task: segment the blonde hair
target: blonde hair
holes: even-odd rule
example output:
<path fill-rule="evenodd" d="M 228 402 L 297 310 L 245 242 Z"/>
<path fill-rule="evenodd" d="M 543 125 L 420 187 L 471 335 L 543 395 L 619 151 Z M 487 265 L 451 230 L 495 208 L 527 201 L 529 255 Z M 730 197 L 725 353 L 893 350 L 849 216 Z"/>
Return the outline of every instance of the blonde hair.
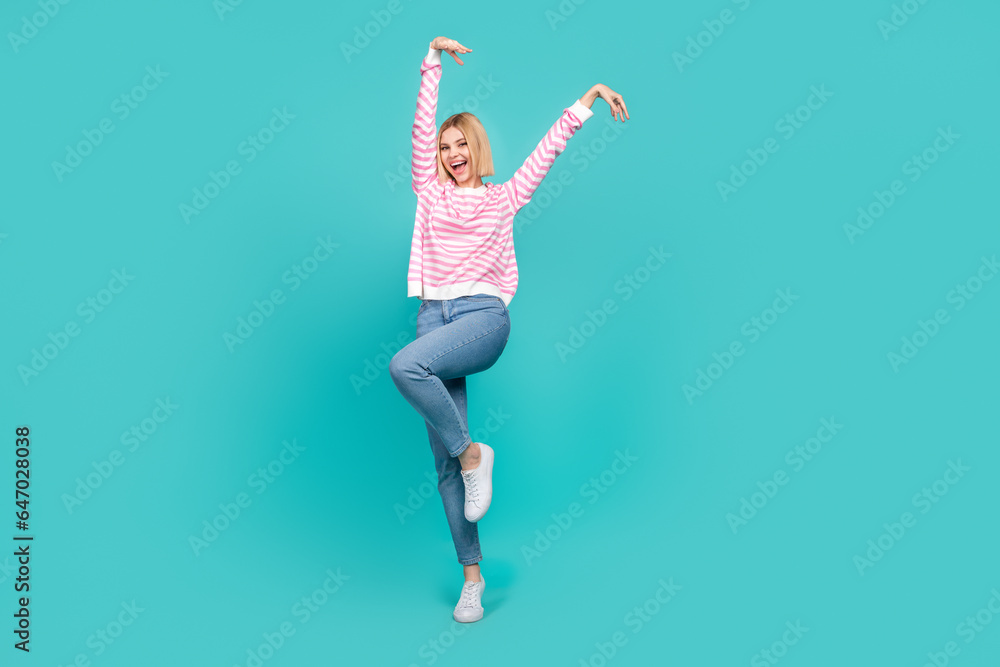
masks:
<path fill-rule="evenodd" d="M 494 168 L 489 141 L 485 130 L 478 118 L 469 112 L 462 112 L 451 116 L 442 123 L 437 136 L 437 165 L 439 182 L 443 183 L 450 179 L 454 181 L 454 177 L 448 172 L 444 165 L 441 153 L 441 138 L 444 131 L 453 127 L 459 130 L 464 136 L 469 148 L 472 172 L 480 177 L 494 175 Z"/>

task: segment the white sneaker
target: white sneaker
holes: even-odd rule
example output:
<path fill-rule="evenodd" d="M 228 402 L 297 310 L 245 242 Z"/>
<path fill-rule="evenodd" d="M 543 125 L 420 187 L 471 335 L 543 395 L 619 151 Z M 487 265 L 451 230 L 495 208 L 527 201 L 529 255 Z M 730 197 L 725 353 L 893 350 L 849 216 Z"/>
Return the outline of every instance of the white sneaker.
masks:
<path fill-rule="evenodd" d="M 464 513 L 467 520 L 474 523 L 479 521 L 485 514 L 490 507 L 492 492 L 492 470 L 494 459 L 494 450 L 486 444 L 480 443 L 481 453 L 480 463 L 477 468 L 461 471 L 465 489 L 465 498 Z"/>
<path fill-rule="evenodd" d="M 484 578 L 480 575 L 481 581 L 475 582 L 466 581 L 463 587 L 460 599 L 454 610 L 453 616 L 456 621 L 465 623 L 479 621 L 483 616 L 483 608 L 481 605 L 481 599 L 485 584 Z"/>

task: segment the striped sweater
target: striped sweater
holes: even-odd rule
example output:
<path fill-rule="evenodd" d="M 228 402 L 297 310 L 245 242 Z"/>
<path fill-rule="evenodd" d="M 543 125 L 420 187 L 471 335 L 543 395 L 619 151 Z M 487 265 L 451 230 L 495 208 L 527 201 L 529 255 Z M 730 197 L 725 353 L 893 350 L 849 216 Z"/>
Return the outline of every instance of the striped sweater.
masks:
<path fill-rule="evenodd" d="M 460 188 L 450 178 L 443 184 L 437 180 L 437 132 L 435 122 L 439 84 L 442 73 L 441 50 L 431 48 L 421 64 L 421 80 L 412 132 L 412 187 L 418 199 L 407 276 L 408 297 L 441 300 L 481 293 L 495 295 L 508 306 L 517 290 L 518 274 L 512 233 L 514 215 L 526 205 L 569 139 L 594 112 L 578 100 L 563 112 L 511 179 L 500 185 L 488 182 L 477 188 Z"/>

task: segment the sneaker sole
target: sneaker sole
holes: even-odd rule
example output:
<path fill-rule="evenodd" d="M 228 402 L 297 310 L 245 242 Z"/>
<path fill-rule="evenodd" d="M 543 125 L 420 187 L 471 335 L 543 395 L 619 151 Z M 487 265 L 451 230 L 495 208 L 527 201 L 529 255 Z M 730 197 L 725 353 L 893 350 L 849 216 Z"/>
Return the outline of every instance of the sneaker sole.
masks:
<path fill-rule="evenodd" d="M 483 618 L 483 612 L 480 612 L 477 617 L 464 619 L 457 616 L 453 614 L 453 618 L 458 622 L 463 623 L 469 623 L 478 621 Z"/>
<path fill-rule="evenodd" d="M 482 619 L 484 615 L 484 610 L 480 609 L 478 616 L 474 618 L 460 619 L 453 611 L 453 618 L 458 622 L 465 623 L 469 623 L 478 621 Z M 485 591 L 485 578 L 480 575 L 481 579 L 483 583 L 483 588 Z M 481 604 L 481 597 L 480 602 Z"/>

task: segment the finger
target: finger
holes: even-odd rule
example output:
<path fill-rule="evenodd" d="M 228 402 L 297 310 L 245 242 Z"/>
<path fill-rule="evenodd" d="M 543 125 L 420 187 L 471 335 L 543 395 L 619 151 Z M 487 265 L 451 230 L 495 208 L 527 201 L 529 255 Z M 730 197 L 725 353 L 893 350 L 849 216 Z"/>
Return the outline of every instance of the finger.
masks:
<path fill-rule="evenodd" d="M 453 51 L 450 52 L 452 56 L 459 65 L 464 65 L 464 63 L 461 58 L 459 58 L 457 54 Z"/>
<path fill-rule="evenodd" d="M 627 108 L 622 97 L 617 94 L 614 98 L 614 105 L 617 110 L 622 116 L 621 121 L 628 117 Z"/>

